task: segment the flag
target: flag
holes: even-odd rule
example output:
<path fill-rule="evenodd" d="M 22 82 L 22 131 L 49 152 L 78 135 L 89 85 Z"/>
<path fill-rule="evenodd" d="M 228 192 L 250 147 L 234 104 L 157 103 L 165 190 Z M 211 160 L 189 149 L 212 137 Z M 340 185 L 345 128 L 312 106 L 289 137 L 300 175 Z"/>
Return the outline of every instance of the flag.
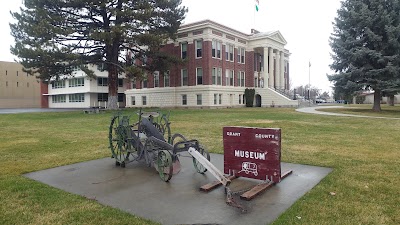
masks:
<path fill-rule="evenodd" d="M 255 8 L 258 13 L 259 10 L 259 0 L 255 0 Z"/>

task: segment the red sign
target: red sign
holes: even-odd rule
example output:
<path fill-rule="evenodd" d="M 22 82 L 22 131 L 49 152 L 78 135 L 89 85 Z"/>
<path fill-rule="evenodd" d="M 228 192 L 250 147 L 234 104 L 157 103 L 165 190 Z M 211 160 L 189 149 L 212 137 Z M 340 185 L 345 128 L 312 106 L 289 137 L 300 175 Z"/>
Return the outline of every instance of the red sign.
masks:
<path fill-rule="evenodd" d="M 263 180 L 267 180 L 275 182 L 280 182 L 281 178 L 281 129 L 261 128 L 233 127 L 224 127 L 223 130 L 224 158 L 224 173 L 226 174 Z"/>

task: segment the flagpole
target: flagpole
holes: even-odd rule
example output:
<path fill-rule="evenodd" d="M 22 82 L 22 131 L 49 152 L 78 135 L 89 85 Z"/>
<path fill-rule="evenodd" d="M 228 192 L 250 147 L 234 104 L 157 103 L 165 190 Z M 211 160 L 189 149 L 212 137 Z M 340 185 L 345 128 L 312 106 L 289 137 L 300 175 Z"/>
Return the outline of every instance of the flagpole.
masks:
<path fill-rule="evenodd" d="M 256 29 L 255 24 L 256 18 L 255 20 L 256 14 L 256 8 L 254 5 L 253 10 L 253 29 Z"/>

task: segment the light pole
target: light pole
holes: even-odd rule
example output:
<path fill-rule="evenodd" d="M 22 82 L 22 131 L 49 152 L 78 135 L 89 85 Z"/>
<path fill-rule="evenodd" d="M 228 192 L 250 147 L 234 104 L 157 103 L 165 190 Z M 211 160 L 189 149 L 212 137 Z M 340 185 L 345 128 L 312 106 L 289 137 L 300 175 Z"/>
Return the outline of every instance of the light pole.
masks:
<path fill-rule="evenodd" d="M 311 106 L 311 97 L 310 99 L 311 95 L 311 91 L 310 76 L 310 70 L 311 66 L 310 59 L 309 60 L 309 83 L 308 94 L 309 106 Z"/>

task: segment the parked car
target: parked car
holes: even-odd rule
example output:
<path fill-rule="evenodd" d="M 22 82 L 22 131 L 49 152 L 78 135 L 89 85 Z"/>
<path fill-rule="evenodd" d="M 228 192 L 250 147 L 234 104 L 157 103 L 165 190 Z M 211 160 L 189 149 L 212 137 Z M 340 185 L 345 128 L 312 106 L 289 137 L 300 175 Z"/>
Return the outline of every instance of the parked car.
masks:
<path fill-rule="evenodd" d="M 316 99 L 315 102 L 318 103 L 325 103 L 327 102 L 323 99 Z"/>

